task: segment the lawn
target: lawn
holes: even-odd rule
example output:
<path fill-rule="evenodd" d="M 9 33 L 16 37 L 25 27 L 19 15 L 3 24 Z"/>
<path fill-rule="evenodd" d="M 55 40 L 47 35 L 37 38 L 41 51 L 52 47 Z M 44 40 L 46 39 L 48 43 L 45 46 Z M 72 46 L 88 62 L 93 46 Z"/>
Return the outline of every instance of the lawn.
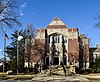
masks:
<path fill-rule="evenodd" d="M 0 73 L 0 80 L 6 80 L 10 79 L 15 80 L 30 80 L 35 76 L 33 75 L 8 75 L 5 73 Z"/>

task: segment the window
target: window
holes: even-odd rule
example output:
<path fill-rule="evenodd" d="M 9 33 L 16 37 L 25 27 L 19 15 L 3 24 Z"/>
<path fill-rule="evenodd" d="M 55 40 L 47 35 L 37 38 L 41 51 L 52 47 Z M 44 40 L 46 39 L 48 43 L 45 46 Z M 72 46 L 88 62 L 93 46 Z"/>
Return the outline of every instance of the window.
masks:
<path fill-rule="evenodd" d="M 67 38 L 63 36 L 62 37 L 62 43 L 67 43 Z"/>
<path fill-rule="evenodd" d="M 47 43 L 50 43 L 50 37 L 47 37 Z"/>
<path fill-rule="evenodd" d="M 49 63 L 49 57 L 47 55 L 46 60 L 45 62 L 48 67 Z"/>
<path fill-rule="evenodd" d="M 57 43 L 57 36 L 58 35 L 54 36 L 54 43 Z"/>
<path fill-rule="evenodd" d="M 54 36 L 52 36 L 52 43 L 54 43 Z"/>
<path fill-rule="evenodd" d="M 62 36 L 62 43 L 64 43 L 64 36 Z"/>
<path fill-rule="evenodd" d="M 63 64 L 66 65 L 67 63 L 67 59 L 65 55 L 63 58 Z"/>
<path fill-rule="evenodd" d="M 64 43 L 67 43 L 67 40 L 65 36 L 64 39 Z"/>
<path fill-rule="evenodd" d="M 53 41 L 51 42 L 55 43 L 59 43 L 60 41 L 60 36 L 58 35 L 54 35 L 52 38 Z"/>
<path fill-rule="evenodd" d="M 58 43 L 60 43 L 60 36 L 58 34 Z"/>

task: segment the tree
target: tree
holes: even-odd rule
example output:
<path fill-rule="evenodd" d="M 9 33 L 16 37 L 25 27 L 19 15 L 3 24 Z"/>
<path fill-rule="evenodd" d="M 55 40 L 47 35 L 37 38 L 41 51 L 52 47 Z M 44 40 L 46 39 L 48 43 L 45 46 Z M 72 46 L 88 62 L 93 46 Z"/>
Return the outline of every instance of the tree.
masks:
<path fill-rule="evenodd" d="M 95 19 L 98 21 L 95 23 L 95 27 L 100 28 L 100 14 L 96 14 L 96 15 Z"/>
<path fill-rule="evenodd" d="M 9 46 L 7 46 L 6 50 L 7 48 L 6 53 L 7 53 L 10 60 L 10 65 L 11 69 L 15 68 L 16 70 L 17 66 L 16 68 L 17 62 L 16 63 L 17 59 L 16 61 L 17 57 L 17 46 L 18 34 L 19 32 L 19 35 L 23 36 L 23 39 L 19 41 L 19 48 L 18 46 L 19 50 L 19 53 L 18 51 L 19 55 L 19 60 L 20 64 L 19 62 L 19 68 L 20 70 L 24 68 L 24 60 L 25 56 L 27 56 L 28 57 L 30 53 L 31 52 L 30 47 L 31 49 L 31 40 L 34 36 L 35 35 L 34 32 L 35 34 L 34 29 L 32 25 L 33 24 L 28 24 L 30 25 L 27 25 L 26 29 L 23 30 L 23 29 L 19 31 L 17 30 L 16 30 L 13 32 L 11 37 L 9 38 L 11 38 L 11 42 Z M 28 47 L 28 50 L 29 54 L 26 55 L 25 53 L 25 51 Z M 28 45 L 29 46 L 25 46 L 27 45 L 27 40 L 29 42 Z"/>
<path fill-rule="evenodd" d="M 37 58 L 39 59 L 35 59 L 34 57 L 35 60 L 39 62 L 39 61 L 43 61 L 41 62 L 43 63 L 45 51 L 45 45 L 43 41 L 41 40 L 35 40 L 35 42 L 32 47 L 33 49 L 33 54 L 31 55 L 38 56 Z"/>
<path fill-rule="evenodd" d="M 10 60 L 9 65 L 10 65 L 10 69 L 14 70 L 15 71 L 16 71 L 17 65 L 17 61 L 16 63 L 17 59 L 17 45 L 18 33 L 18 31 L 20 35 L 23 35 L 23 30 L 17 31 L 19 30 L 15 30 L 12 34 L 11 39 L 12 41 L 9 46 L 7 46 L 6 50 L 7 56 L 8 56 Z M 18 46 L 19 50 L 19 63 L 20 61 L 19 65 L 19 69 L 22 69 L 24 66 L 24 39 L 20 41 L 19 42 L 19 48 Z"/>
<path fill-rule="evenodd" d="M 97 57 L 95 61 L 95 62 L 92 67 L 93 67 L 93 72 L 100 72 L 100 58 Z"/>
<path fill-rule="evenodd" d="M 32 45 L 32 40 L 33 40 L 35 36 L 35 32 L 32 24 L 28 24 L 25 30 L 24 29 L 25 42 L 25 55 L 24 56 L 25 62 L 28 62 L 28 68 L 32 67 L 30 65 L 30 64 L 31 60 L 30 62 L 31 58 L 31 55 L 32 51 L 31 53 Z"/>
<path fill-rule="evenodd" d="M 27 24 L 26 28 L 24 29 L 23 34 L 26 40 L 29 36 L 29 38 L 34 38 L 35 37 L 35 33 L 33 25 L 30 23 L 31 24 Z"/>
<path fill-rule="evenodd" d="M 7 26 L 11 28 L 12 28 L 15 24 L 20 25 L 20 22 L 18 22 L 18 17 L 14 9 L 17 8 L 16 5 L 16 0 L 0 0 L 0 27 L 2 27 L 6 25 Z"/>
<path fill-rule="evenodd" d="M 3 66 L 4 58 L 0 58 L 0 65 L 1 63 L 0 68 L 0 72 L 4 71 L 3 70 Z"/>
<path fill-rule="evenodd" d="M 31 46 L 31 62 L 32 62 L 36 63 L 35 67 L 35 71 L 38 72 L 36 71 L 41 72 L 41 70 L 43 66 L 44 61 L 45 49 L 45 44 L 43 40 L 38 40 L 40 39 L 37 40 L 35 39 Z"/>
<path fill-rule="evenodd" d="M 82 34 L 81 36 L 80 34 L 79 45 L 79 67 L 82 68 L 86 69 L 87 67 L 88 62 L 89 64 L 89 40 L 86 36 Z"/>

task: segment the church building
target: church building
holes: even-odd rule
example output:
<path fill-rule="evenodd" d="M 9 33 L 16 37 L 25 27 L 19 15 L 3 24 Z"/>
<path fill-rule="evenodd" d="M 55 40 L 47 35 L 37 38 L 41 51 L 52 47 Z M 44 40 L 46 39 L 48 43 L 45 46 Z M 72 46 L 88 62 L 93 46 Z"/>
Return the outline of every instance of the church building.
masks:
<path fill-rule="evenodd" d="M 79 34 L 78 28 L 71 28 L 67 26 L 57 17 L 56 17 L 50 22 L 52 23 L 48 24 L 45 28 L 36 29 L 36 35 L 35 40 L 42 40 L 45 46 L 44 53 L 45 51 L 44 56 L 44 64 L 48 66 L 51 65 L 61 65 L 63 62 L 63 64 L 68 66 L 70 65 L 74 65 L 78 67 L 84 67 L 84 63 L 87 63 L 86 67 L 88 68 L 89 64 L 88 66 L 89 58 L 89 45 L 88 38 L 84 37 L 86 35 L 82 36 L 82 34 Z M 32 66 L 35 62 L 34 61 L 35 57 L 32 60 Z M 85 51 L 86 49 L 85 53 L 86 51 L 88 53 L 80 54 L 80 53 L 84 52 L 84 49 Z M 79 48 L 82 46 L 86 46 L 86 48 L 85 47 L 83 48 Z M 86 58 L 88 59 L 84 60 L 85 58 L 84 56 L 88 57 Z M 27 62 L 25 62 L 25 66 L 27 66 Z M 86 42 L 86 45 L 85 44 Z M 85 61 L 87 62 L 84 62 Z"/>

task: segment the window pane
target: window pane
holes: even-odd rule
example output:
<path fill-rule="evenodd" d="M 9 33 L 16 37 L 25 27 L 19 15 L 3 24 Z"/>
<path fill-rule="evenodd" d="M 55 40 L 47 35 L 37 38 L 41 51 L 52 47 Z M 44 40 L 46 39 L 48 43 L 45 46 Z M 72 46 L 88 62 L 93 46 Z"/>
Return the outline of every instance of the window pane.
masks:
<path fill-rule="evenodd" d="M 50 37 L 47 37 L 47 43 L 50 43 Z"/>
<path fill-rule="evenodd" d="M 58 43 L 60 43 L 60 36 L 58 34 Z"/>
<path fill-rule="evenodd" d="M 62 43 L 67 43 L 67 41 L 66 37 L 62 36 Z"/>
<path fill-rule="evenodd" d="M 67 43 L 67 40 L 65 36 L 64 39 L 64 43 Z"/>
<path fill-rule="evenodd" d="M 57 43 L 57 35 L 55 35 L 54 38 L 54 43 Z"/>
<path fill-rule="evenodd" d="M 62 36 L 62 43 L 64 43 L 64 36 Z"/>

